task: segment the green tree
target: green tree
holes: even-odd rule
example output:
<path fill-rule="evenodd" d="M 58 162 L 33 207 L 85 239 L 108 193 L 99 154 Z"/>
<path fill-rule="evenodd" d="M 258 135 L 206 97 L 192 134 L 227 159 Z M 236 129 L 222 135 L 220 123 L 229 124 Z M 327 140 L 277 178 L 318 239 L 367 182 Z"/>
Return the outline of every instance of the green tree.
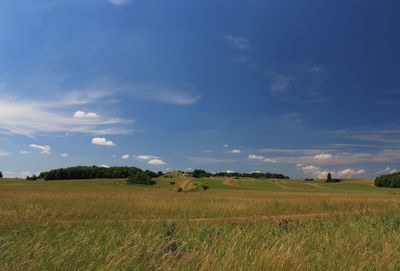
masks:
<path fill-rule="evenodd" d="M 333 182 L 333 180 L 330 171 L 327 176 L 327 178 L 326 182 Z"/>
<path fill-rule="evenodd" d="M 1 171 L 0 172 L 0 178 L 3 178 L 3 175 Z"/>

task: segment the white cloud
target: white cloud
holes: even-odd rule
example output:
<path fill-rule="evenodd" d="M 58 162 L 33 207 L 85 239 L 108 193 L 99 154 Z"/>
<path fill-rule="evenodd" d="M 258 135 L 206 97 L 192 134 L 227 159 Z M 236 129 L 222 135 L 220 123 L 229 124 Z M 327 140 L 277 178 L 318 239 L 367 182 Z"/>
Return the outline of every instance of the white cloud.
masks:
<path fill-rule="evenodd" d="M 224 38 L 229 44 L 237 49 L 243 50 L 246 49 L 250 48 L 250 43 L 248 39 L 238 36 L 225 35 Z"/>
<path fill-rule="evenodd" d="M 137 158 L 135 159 L 146 161 L 154 159 L 159 159 L 159 157 L 151 155 L 139 155 L 134 157 Z"/>
<path fill-rule="evenodd" d="M 18 153 L 23 154 L 30 154 L 31 152 L 32 151 L 23 150 L 25 151 L 21 151 Z"/>
<path fill-rule="evenodd" d="M 94 118 L 94 113 L 78 113 L 76 117 L 71 117 L 71 108 L 72 106 L 97 102 L 99 98 L 105 96 L 96 93 L 88 94 L 72 92 L 56 100 L 40 101 L 3 97 L 0 102 L 0 132 L 14 134 L 23 135 L 33 137 L 39 133 L 77 133 L 92 134 L 96 135 L 100 134 L 104 135 L 117 134 L 127 134 L 131 131 L 118 126 L 130 122 L 119 118 Z"/>
<path fill-rule="evenodd" d="M 357 170 L 349 168 L 336 172 L 336 175 L 340 177 L 341 178 L 350 178 L 357 175 L 360 175 L 366 172 L 364 169 Z"/>
<path fill-rule="evenodd" d="M 267 163 L 275 163 L 278 161 L 275 159 L 267 158 L 266 157 L 263 161 Z"/>
<path fill-rule="evenodd" d="M 122 156 L 121 159 L 126 160 L 128 160 L 130 156 L 129 154 L 126 154 Z"/>
<path fill-rule="evenodd" d="M 33 148 L 40 150 L 42 154 L 50 154 L 51 147 L 48 145 L 44 145 L 32 144 L 28 147 Z"/>
<path fill-rule="evenodd" d="M 159 166 L 167 164 L 165 162 L 159 159 L 152 159 L 148 161 L 148 164 L 153 165 Z"/>
<path fill-rule="evenodd" d="M 76 111 L 74 114 L 74 118 L 83 119 L 97 118 L 99 117 L 96 113 L 92 112 Z"/>
<path fill-rule="evenodd" d="M 386 167 L 384 170 L 376 172 L 378 174 L 391 174 L 399 172 L 397 169 L 393 169 L 389 167 Z"/>
<path fill-rule="evenodd" d="M 223 146 L 224 148 L 228 148 L 230 146 L 228 144 L 224 144 Z"/>
<path fill-rule="evenodd" d="M 235 173 L 235 171 L 231 170 L 225 170 L 225 173 L 231 174 L 229 173 Z"/>
<path fill-rule="evenodd" d="M 66 157 L 64 158 L 69 157 L 69 154 L 67 153 L 63 153 L 59 156 L 64 157 Z"/>
<path fill-rule="evenodd" d="M 105 168 L 110 168 L 110 166 L 103 164 L 101 165 L 100 166 L 100 167 Z"/>
<path fill-rule="evenodd" d="M 119 6 L 120 5 L 126 4 L 128 1 L 126 0 L 108 0 L 106 1 L 113 5 Z"/>
<path fill-rule="evenodd" d="M 317 160 L 327 160 L 332 159 L 333 155 L 331 154 L 317 154 L 319 155 L 315 155 L 313 158 Z"/>
<path fill-rule="evenodd" d="M 96 145 L 107 146 L 115 146 L 115 144 L 110 140 L 108 140 L 105 138 L 96 137 L 92 139 L 92 144 Z"/>
<path fill-rule="evenodd" d="M 238 149 L 235 149 L 228 151 L 228 153 L 235 154 L 240 154 L 241 152 L 242 151 Z"/>
<path fill-rule="evenodd" d="M 322 169 L 320 167 L 311 165 L 304 166 L 302 165 L 298 165 L 298 166 L 304 173 L 309 174 L 315 177 L 320 179 L 324 179 L 326 178 L 328 173 L 331 173 L 334 177 L 343 178 L 349 178 L 366 173 L 367 172 L 363 169 L 356 169 L 348 168 L 338 171 Z"/>
<path fill-rule="evenodd" d="M 11 153 L 3 151 L 0 151 L 0 157 L 2 157 L 9 156 Z"/>
<path fill-rule="evenodd" d="M 265 159 L 265 157 L 260 155 L 250 154 L 249 156 L 248 154 L 248 159 L 251 160 L 261 160 Z"/>

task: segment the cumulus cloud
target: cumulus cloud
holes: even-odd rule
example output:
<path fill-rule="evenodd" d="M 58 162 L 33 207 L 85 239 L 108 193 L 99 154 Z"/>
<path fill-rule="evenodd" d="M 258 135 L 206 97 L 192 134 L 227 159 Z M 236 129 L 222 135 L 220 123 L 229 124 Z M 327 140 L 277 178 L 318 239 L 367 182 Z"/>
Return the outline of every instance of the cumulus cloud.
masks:
<path fill-rule="evenodd" d="M 74 114 L 74 118 L 83 119 L 98 118 L 99 116 L 98 117 L 97 113 L 92 112 L 76 111 Z"/>
<path fill-rule="evenodd" d="M 301 164 L 298 164 L 300 165 L 296 165 L 306 174 L 308 174 L 313 176 L 319 179 L 324 179 L 326 178 L 328 173 L 330 173 L 334 176 L 336 176 L 340 178 L 349 178 L 366 173 L 367 172 L 363 169 L 356 169 L 348 168 L 338 171 L 323 169 L 317 166 L 311 165 L 307 165 L 305 166 Z"/>
<path fill-rule="evenodd" d="M 341 178 L 350 178 L 357 175 L 360 175 L 366 172 L 364 169 L 357 170 L 349 168 L 339 171 L 335 174 Z"/>
<path fill-rule="evenodd" d="M 110 140 L 105 139 L 107 138 L 96 137 L 92 139 L 92 144 L 96 145 L 107 146 L 115 146 L 115 144 Z"/>
<path fill-rule="evenodd" d="M 262 161 L 268 163 L 277 163 L 277 160 L 275 159 L 270 158 L 266 158 Z"/>
<path fill-rule="evenodd" d="M 235 154 L 240 154 L 241 152 L 242 151 L 238 149 L 235 149 L 228 151 L 228 153 Z"/>
<path fill-rule="evenodd" d="M 327 160 L 332 159 L 333 155 L 331 154 L 317 154 L 319 155 L 315 155 L 313 158 L 317 160 Z"/>
<path fill-rule="evenodd" d="M 19 152 L 21 154 L 29 154 L 32 152 L 30 151 L 24 150 Z"/>
<path fill-rule="evenodd" d="M 98 167 L 106 168 L 110 168 L 110 166 L 103 164 Z"/>
<path fill-rule="evenodd" d="M 41 153 L 44 154 L 50 154 L 51 147 L 48 145 L 44 145 L 32 144 L 28 147 L 40 150 Z"/>
<path fill-rule="evenodd" d="M 65 158 L 70 156 L 69 155 L 68 153 L 67 153 L 62 153 L 60 156 Z"/>
<path fill-rule="evenodd" d="M 129 154 L 126 154 L 122 156 L 121 159 L 126 160 L 128 160 L 130 156 Z"/>
<path fill-rule="evenodd" d="M 261 160 L 265 159 L 264 156 L 252 154 L 250 154 L 249 156 L 248 154 L 248 159 L 251 160 Z"/>
<path fill-rule="evenodd" d="M 230 146 L 228 144 L 224 144 L 223 146 L 224 148 L 228 148 Z"/>
<path fill-rule="evenodd" d="M 159 159 L 152 159 L 148 161 L 148 164 L 153 165 L 159 166 L 167 164 L 165 162 Z"/>
<path fill-rule="evenodd" d="M 225 35 L 224 38 L 230 45 L 237 49 L 242 50 L 250 48 L 250 43 L 248 39 L 244 38 L 239 36 Z"/>
<path fill-rule="evenodd" d="M 152 155 L 139 155 L 135 156 L 136 159 L 146 161 L 154 159 L 159 159 L 159 157 Z"/>

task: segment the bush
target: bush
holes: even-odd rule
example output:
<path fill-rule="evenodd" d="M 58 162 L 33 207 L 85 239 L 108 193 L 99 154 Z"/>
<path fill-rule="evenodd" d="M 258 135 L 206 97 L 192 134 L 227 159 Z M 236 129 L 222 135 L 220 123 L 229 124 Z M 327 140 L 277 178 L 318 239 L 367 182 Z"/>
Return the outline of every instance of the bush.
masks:
<path fill-rule="evenodd" d="M 179 187 L 177 190 L 177 192 L 183 192 L 183 188 Z"/>
<path fill-rule="evenodd" d="M 207 191 L 209 188 L 209 186 L 205 184 L 203 184 L 202 187 L 203 191 Z"/>
<path fill-rule="evenodd" d="M 312 178 L 307 178 L 303 180 L 307 181 L 314 181 L 314 179 Z"/>
<path fill-rule="evenodd" d="M 132 176 L 128 179 L 128 183 L 133 184 L 151 185 L 153 185 L 156 183 L 155 181 L 151 179 L 151 177 L 144 173 L 138 173 Z"/>
<path fill-rule="evenodd" d="M 195 169 L 192 174 L 192 177 L 195 178 L 200 178 L 211 177 L 212 175 L 212 174 L 205 171 L 206 170 Z"/>
<path fill-rule="evenodd" d="M 26 179 L 26 180 L 31 181 L 36 181 L 37 180 L 37 176 L 35 175 L 34 175 L 31 177 L 27 176 Z"/>
<path fill-rule="evenodd" d="M 174 181 L 170 181 L 170 185 L 175 185 L 176 183 Z"/>
<path fill-rule="evenodd" d="M 384 187 L 399 188 L 400 186 L 400 172 L 399 172 L 397 173 L 396 173 L 385 175 L 380 176 L 375 179 L 375 186 L 380 187 Z"/>

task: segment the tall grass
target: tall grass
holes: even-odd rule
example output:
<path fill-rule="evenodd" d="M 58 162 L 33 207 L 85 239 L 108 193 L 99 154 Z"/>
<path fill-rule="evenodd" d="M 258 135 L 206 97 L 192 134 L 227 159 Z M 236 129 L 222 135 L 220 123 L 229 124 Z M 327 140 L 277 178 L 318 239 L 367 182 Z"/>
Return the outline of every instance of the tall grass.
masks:
<path fill-rule="evenodd" d="M 212 190 L 205 192 L 181 193 L 171 190 L 127 186 L 124 190 L 121 182 L 101 184 L 81 182 L 66 182 L 46 184 L 34 184 L 12 181 L 9 185 L 1 182 L 0 189 L 0 270 L 400 270 L 400 214 L 400 200 L 398 193 L 377 191 L 377 192 L 350 190 L 342 192 L 316 192 L 311 187 L 310 192 L 290 191 L 286 192 L 268 191 L 220 191 Z M 323 217 L 303 216 L 325 214 Z M 213 220 L 196 220 L 199 218 L 213 218 Z M 245 219 L 235 221 L 238 216 Z M 337 215 L 346 212 L 347 216 Z"/>

